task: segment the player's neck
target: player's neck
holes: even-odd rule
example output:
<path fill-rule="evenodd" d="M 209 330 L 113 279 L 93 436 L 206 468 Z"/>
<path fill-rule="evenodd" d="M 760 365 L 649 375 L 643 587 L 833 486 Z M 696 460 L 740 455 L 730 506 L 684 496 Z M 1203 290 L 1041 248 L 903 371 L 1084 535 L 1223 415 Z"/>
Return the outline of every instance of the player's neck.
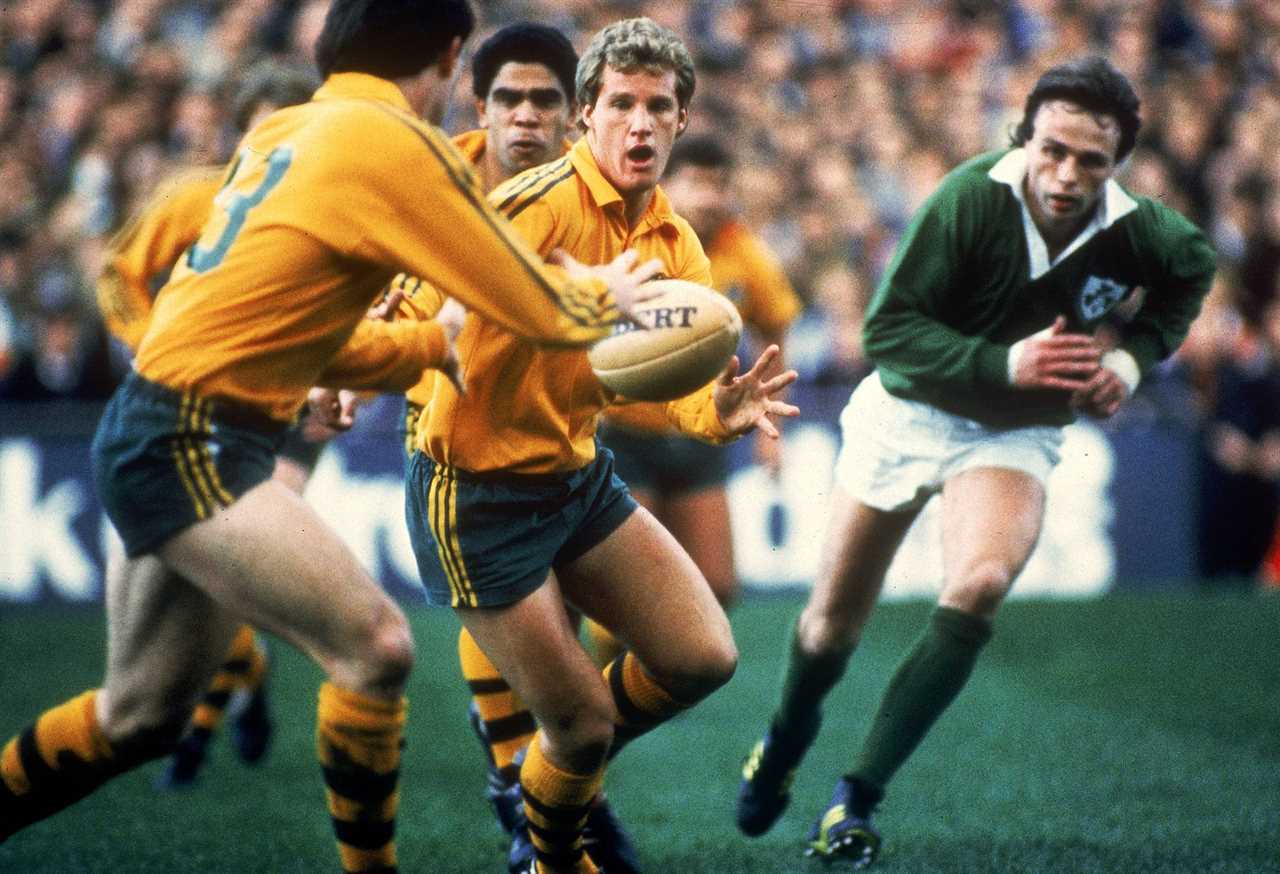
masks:
<path fill-rule="evenodd" d="M 654 195 L 654 188 L 649 188 L 633 192 L 623 193 L 624 213 L 629 228 L 634 229 L 647 210 Z"/>
<path fill-rule="evenodd" d="M 487 147 L 477 167 L 482 187 L 487 193 L 491 191 L 515 174 L 508 174 L 499 162 L 495 153 Z"/>

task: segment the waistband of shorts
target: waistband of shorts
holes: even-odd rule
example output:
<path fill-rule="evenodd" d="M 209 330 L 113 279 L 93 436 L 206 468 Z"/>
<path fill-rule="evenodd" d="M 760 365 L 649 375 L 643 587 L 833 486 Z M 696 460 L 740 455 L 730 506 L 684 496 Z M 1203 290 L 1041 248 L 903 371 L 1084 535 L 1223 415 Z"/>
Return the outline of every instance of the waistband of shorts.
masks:
<path fill-rule="evenodd" d="M 185 392 L 149 380 L 134 371 L 126 378 L 131 392 L 142 397 L 176 405 L 181 403 L 185 395 L 190 395 L 199 403 L 209 403 L 209 416 L 212 421 L 234 427 L 239 427 L 269 435 L 283 434 L 293 423 L 273 418 L 261 410 L 243 402 L 218 396 L 203 396 L 193 392 Z"/>
<path fill-rule="evenodd" d="M 450 466 L 437 461 L 418 450 L 417 454 L 421 454 L 426 462 L 437 468 L 446 468 L 461 482 L 531 487 L 564 485 L 577 479 L 601 461 L 599 448 L 596 458 L 585 466 L 574 470 L 542 473 L 525 473 L 501 470 L 485 471 L 474 471 Z"/>

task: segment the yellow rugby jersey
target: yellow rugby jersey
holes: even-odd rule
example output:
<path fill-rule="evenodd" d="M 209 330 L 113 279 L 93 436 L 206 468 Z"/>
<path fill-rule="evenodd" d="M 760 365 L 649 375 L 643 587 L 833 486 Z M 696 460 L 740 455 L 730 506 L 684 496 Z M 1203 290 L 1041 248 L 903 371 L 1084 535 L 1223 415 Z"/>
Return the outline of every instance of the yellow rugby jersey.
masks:
<path fill-rule="evenodd" d="M 467 394 L 460 397 L 440 374 L 417 426 L 416 445 L 436 461 L 476 472 L 546 473 L 575 470 L 594 460 L 596 417 L 616 397 L 594 376 L 584 351 L 548 349 L 527 342 L 481 314 L 470 313 L 458 341 Z M 660 258 L 666 275 L 708 285 L 711 279 L 709 262 L 689 224 L 673 212 L 664 192 L 657 188 L 647 210 L 634 228 L 628 228 L 621 196 L 601 174 L 585 140 L 580 140 L 565 157 L 519 175 L 496 189 L 489 197 L 542 256 L 560 247 L 585 264 L 605 264 L 629 248 L 636 250 L 641 260 Z M 725 432 L 710 403 L 710 388 L 668 406 L 672 420 L 710 440 L 724 439 Z"/>
<path fill-rule="evenodd" d="M 406 274 L 401 274 L 392 281 L 392 288 L 398 288 L 405 292 L 406 297 L 400 311 L 401 317 L 417 319 L 433 319 L 444 304 L 445 295 L 432 286 Z M 459 134 L 452 139 L 453 144 L 467 161 L 478 168 L 485 154 L 487 146 L 487 130 L 477 129 Z M 405 392 L 405 397 L 411 405 L 421 408 L 429 402 L 434 382 L 434 373 L 423 372 L 419 381 Z M 564 140 L 562 153 L 572 148 L 572 142 Z"/>
<path fill-rule="evenodd" d="M 485 201 L 472 170 L 439 130 L 415 117 L 396 84 L 363 73 L 331 75 L 309 103 L 279 110 L 250 131 L 242 142 L 199 239 L 185 252 L 157 301 L 134 365 L 144 377 L 171 388 L 229 399 L 256 407 L 278 420 L 288 420 L 363 318 L 367 307 L 399 270 L 419 276 L 496 323 L 542 341 L 585 345 L 606 335 L 620 314 L 600 280 L 570 281 L 561 269 L 548 267 Z M 439 350 L 430 342 L 399 349 L 422 367 L 439 361 Z M 375 328 L 355 337 L 386 335 Z"/>
<path fill-rule="evenodd" d="M 97 283 L 97 301 L 108 331 L 135 351 L 148 327 L 153 306 L 152 285 L 171 270 L 181 253 L 196 241 L 211 212 L 213 198 L 221 186 L 226 169 L 219 167 L 201 167 L 179 172 L 160 184 L 142 211 L 117 232 L 108 244 L 103 271 Z"/>

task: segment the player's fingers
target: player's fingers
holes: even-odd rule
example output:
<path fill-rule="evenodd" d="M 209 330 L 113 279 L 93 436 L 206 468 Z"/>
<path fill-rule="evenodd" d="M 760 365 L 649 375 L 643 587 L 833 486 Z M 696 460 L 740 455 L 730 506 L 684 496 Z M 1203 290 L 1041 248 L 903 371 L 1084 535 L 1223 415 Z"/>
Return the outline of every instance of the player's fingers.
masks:
<path fill-rule="evenodd" d="M 792 369 L 783 373 L 773 377 L 762 383 L 761 388 L 768 395 L 773 395 L 794 383 L 798 377 L 798 373 Z"/>
<path fill-rule="evenodd" d="M 799 416 L 800 412 L 799 408 L 793 405 L 777 401 L 771 401 L 768 406 L 767 410 L 769 415 L 780 416 L 791 418 Z"/>
<path fill-rule="evenodd" d="M 771 344 L 760 355 L 751 369 L 748 374 L 753 376 L 763 373 L 780 354 L 780 348 L 775 344 Z"/>
<path fill-rule="evenodd" d="M 1096 363 L 1090 362 L 1065 361 L 1050 364 L 1042 368 L 1041 372 L 1046 375 L 1069 376 L 1085 376 L 1086 380 L 1096 378 L 1099 369 Z"/>
<path fill-rule="evenodd" d="M 1060 315 L 1055 318 L 1054 321 L 1048 329 L 1051 336 L 1062 334 L 1066 328 L 1066 320 L 1064 316 Z"/>
<path fill-rule="evenodd" d="M 1086 352 L 1100 356 L 1101 352 L 1094 339 L 1086 335 L 1073 334 L 1047 338 L 1039 343 L 1040 351 L 1046 354 L 1072 354 Z"/>
<path fill-rule="evenodd" d="M 722 386 L 729 387 L 733 385 L 736 381 L 740 363 L 739 359 L 737 355 L 733 355 L 721 376 L 719 381 Z"/>
<path fill-rule="evenodd" d="M 1083 390 L 1088 384 L 1087 380 L 1066 378 L 1066 377 L 1045 376 L 1037 381 L 1036 388 L 1058 389 L 1070 392 L 1075 392 Z"/>
<path fill-rule="evenodd" d="M 767 415 L 760 415 L 755 422 L 756 427 L 768 437 L 775 440 L 780 438 L 780 432 L 771 420 L 770 421 Z"/>
<path fill-rule="evenodd" d="M 654 278 L 662 271 L 663 265 L 658 258 L 649 259 L 632 269 L 629 275 L 639 283 L 643 284 Z M 637 299 L 647 300 L 655 296 L 660 292 L 656 289 L 644 291 Z"/>

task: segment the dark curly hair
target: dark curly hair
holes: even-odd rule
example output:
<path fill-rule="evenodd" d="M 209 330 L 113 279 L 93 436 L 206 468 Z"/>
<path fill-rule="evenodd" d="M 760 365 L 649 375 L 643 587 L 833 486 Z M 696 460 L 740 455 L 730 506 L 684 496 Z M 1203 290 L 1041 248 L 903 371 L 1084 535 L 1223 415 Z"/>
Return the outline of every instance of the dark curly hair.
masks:
<path fill-rule="evenodd" d="M 1091 112 L 1108 115 L 1116 119 L 1120 132 L 1116 161 L 1122 161 L 1133 149 L 1141 123 L 1138 112 L 1140 101 L 1126 77 L 1104 58 L 1097 56 L 1087 56 L 1053 67 L 1041 76 L 1027 97 L 1023 117 L 1011 136 L 1014 145 L 1024 145 L 1034 135 L 1034 119 L 1041 105 L 1050 100 L 1068 100 Z"/>
<path fill-rule="evenodd" d="M 473 93 L 478 100 L 486 99 L 493 82 L 502 66 L 509 62 L 542 64 L 549 68 L 561 86 L 567 100 L 573 100 L 578 56 L 572 44 L 566 36 L 553 27 L 532 22 L 519 22 L 500 29 L 482 43 L 476 51 L 472 60 Z"/>

